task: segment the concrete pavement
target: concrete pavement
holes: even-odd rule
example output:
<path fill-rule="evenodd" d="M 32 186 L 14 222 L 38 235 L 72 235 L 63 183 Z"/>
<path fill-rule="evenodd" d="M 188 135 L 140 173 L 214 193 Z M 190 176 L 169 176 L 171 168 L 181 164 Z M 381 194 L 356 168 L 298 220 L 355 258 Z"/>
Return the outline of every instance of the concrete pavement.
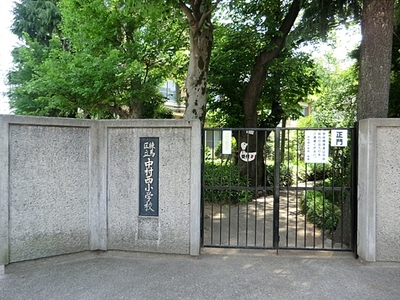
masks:
<path fill-rule="evenodd" d="M 198 258 L 181 255 L 117 252 L 87 252 L 6 265 L 5 274 L 0 276 L 0 299 L 141 299 L 325 299 L 400 299 L 400 263 L 382 263 L 366 264 L 354 259 L 350 253 L 342 252 L 287 251 L 282 249 L 277 256 L 276 251 L 211 249 L 207 248 L 202 251 L 202 255 Z"/>

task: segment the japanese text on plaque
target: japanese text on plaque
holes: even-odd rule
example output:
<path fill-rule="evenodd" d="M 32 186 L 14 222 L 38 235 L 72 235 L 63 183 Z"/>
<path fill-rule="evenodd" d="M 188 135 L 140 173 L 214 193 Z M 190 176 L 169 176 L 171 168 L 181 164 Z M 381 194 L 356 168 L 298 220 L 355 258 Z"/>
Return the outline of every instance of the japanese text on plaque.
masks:
<path fill-rule="evenodd" d="M 140 138 L 140 184 L 139 215 L 146 216 L 158 216 L 158 170 L 159 166 L 158 155 L 158 138 Z"/>

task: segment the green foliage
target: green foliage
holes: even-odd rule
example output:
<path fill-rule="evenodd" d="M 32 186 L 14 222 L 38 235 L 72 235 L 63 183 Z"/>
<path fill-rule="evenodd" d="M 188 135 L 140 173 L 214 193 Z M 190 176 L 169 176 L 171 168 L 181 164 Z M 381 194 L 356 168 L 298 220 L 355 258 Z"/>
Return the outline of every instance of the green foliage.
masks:
<path fill-rule="evenodd" d="M 219 186 L 222 189 L 215 190 L 205 189 L 204 196 L 205 201 L 227 203 L 245 203 L 252 200 L 254 196 L 254 191 L 248 190 L 245 188 L 249 186 L 251 182 L 244 177 L 239 175 L 238 166 L 230 162 L 228 163 L 222 163 L 221 160 L 213 160 L 215 161 L 206 160 L 204 164 L 204 183 L 205 187 Z"/>
<path fill-rule="evenodd" d="M 315 121 L 314 116 L 314 114 L 312 114 L 308 116 L 301 117 L 298 122 L 298 127 L 301 128 L 315 128 L 319 127 L 319 124 Z"/>
<path fill-rule="evenodd" d="M 220 141 L 216 147 L 215 150 L 214 154 L 216 158 L 222 158 L 222 141 Z M 232 137 L 231 144 L 231 148 L 234 152 L 235 150 L 233 149 L 237 149 L 237 144 L 236 139 Z"/>
<path fill-rule="evenodd" d="M 350 23 L 359 21 L 361 14 L 362 1 L 356 0 L 322 0 L 318 1 L 304 1 L 304 13 L 301 22 L 295 32 L 304 38 L 303 39 L 308 40 L 325 39 L 330 29 L 342 24 L 348 25 Z"/>
<path fill-rule="evenodd" d="M 279 177 L 280 182 L 280 186 L 291 186 L 294 182 L 295 178 L 294 177 L 293 169 L 288 166 L 287 164 L 281 163 L 280 166 L 280 173 L 279 171 L 280 179 Z M 275 166 L 273 163 L 266 165 L 266 172 L 269 178 L 268 177 L 268 181 L 273 182 L 273 178 L 272 178 L 274 174 Z"/>
<path fill-rule="evenodd" d="M 391 79 L 388 117 L 393 118 L 400 118 L 400 41 L 398 37 L 400 34 L 400 20 L 397 20 L 396 25 L 394 29 L 394 33 L 392 55 L 392 62 Z M 397 11 L 395 16 L 399 19 L 400 5 L 397 5 Z"/>
<path fill-rule="evenodd" d="M 280 168 L 280 184 L 284 186 L 289 186 L 293 184 L 294 180 L 294 174 L 292 168 L 287 165 L 288 164 L 281 163 Z M 228 164 L 235 163 L 233 156 L 228 158 L 222 154 L 222 141 L 220 141 L 216 147 L 214 151 L 214 158 L 221 162 L 221 164 Z M 269 161 L 266 165 L 266 173 L 269 178 L 268 182 L 273 182 L 272 178 L 274 171 L 275 166 L 273 161 Z M 212 160 L 211 149 L 206 147 L 206 157 L 205 155 L 206 160 Z M 232 141 L 231 145 L 232 149 L 237 149 L 236 139 L 232 137 Z M 268 144 L 265 145 L 268 147 Z M 264 156 L 265 158 L 265 153 Z"/>
<path fill-rule="evenodd" d="M 303 181 L 314 181 L 323 180 L 331 176 L 332 174 L 331 168 L 331 164 L 329 163 L 312 163 L 314 164 L 307 163 L 307 164 L 303 161 L 298 161 L 297 164 L 298 180 Z"/>
<path fill-rule="evenodd" d="M 300 202 L 300 207 L 309 222 L 313 223 L 320 229 L 334 231 L 336 228 L 341 217 L 341 207 L 348 195 L 348 191 L 344 190 L 334 190 L 334 187 L 339 187 L 344 186 L 348 179 L 348 175 L 344 174 L 340 174 L 343 176 L 336 176 L 328 178 L 322 181 L 316 182 L 315 185 L 316 189 L 306 191 Z M 318 188 L 321 190 L 316 190 Z"/>
<path fill-rule="evenodd" d="M 324 68 L 321 63 L 317 69 L 321 83 L 319 93 L 316 94 L 317 99 L 313 102 L 313 113 L 315 122 L 317 123 L 319 127 L 352 127 L 356 119 L 356 98 L 358 86 L 358 70 L 355 65 L 343 70 L 339 68 L 338 63 L 333 57 L 328 55 Z"/>
<path fill-rule="evenodd" d="M 11 71 L 7 75 L 8 84 L 11 85 L 8 95 L 10 100 L 10 106 L 14 111 L 15 114 L 50 116 L 54 117 L 59 116 L 74 116 L 75 112 L 69 111 L 64 107 L 57 107 L 48 103 L 44 97 L 48 93 L 47 86 L 42 85 L 38 87 L 37 82 L 42 80 L 41 75 L 42 63 L 48 59 L 50 54 L 49 47 L 35 40 L 32 40 L 27 34 L 23 34 L 26 44 L 14 49 L 12 53 L 16 67 Z"/>
<path fill-rule="evenodd" d="M 214 47 L 210 65 L 209 80 L 208 120 L 212 126 L 221 127 L 242 127 L 244 122 L 243 105 L 246 86 L 251 75 L 255 57 L 268 46 L 267 39 L 273 32 L 267 27 L 266 20 L 261 14 L 267 14 L 267 10 L 262 13 L 254 11 L 247 15 L 241 12 L 241 17 L 253 22 L 241 19 L 236 22 L 219 24 L 214 31 L 215 37 Z M 309 56 L 298 51 L 294 51 L 295 45 L 290 43 L 275 60 L 268 65 L 268 74 L 257 105 L 259 127 L 270 127 L 268 124 L 273 104 L 278 98 L 284 112 L 283 117 L 295 119 L 301 115 L 301 108 L 298 103 L 306 98 L 317 86 L 317 77 L 314 71 L 314 66 Z M 279 22 L 274 15 L 273 20 L 269 19 L 268 23 L 275 28 L 279 27 Z M 236 20 L 239 15 L 235 15 Z"/>
<path fill-rule="evenodd" d="M 204 180 L 205 186 L 218 186 L 223 188 L 219 190 L 205 190 L 205 194 L 204 196 L 206 201 L 228 203 L 245 203 L 252 200 L 255 192 L 245 189 L 250 186 L 251 186 L 250 179 L 240 175 L 238 166 L 235 162 L 232 157 L 225 157 L 222 154 L 222 142 L 221 140 L 215 148 L 213 156 L 210 148 L 206 147 L 205 151 Z M 236 139 L 232 137 L 232 149 L 236 149 Z M 228 187 L 234 187 L 232 189 Z"/>
<path fill-rule="evenodd" d="M 204 161 L 212 161 L 213 157 L 212 156 L 212 151 L 210 147 L 205 147 L 204 152 Z"/>
<path fill-rule="evenodd" d="M 45 46 L 34 38 L 25 37 L 26 45 L 13 53 L 17 68 L 8 75 L 11 86 L 8 94 L 16 114 L 24 114 L 94 118 L 143 118 L 172 117 L 172 112 L 163 108 L 164 100 L 157 87 L 169 77 L 179 73 L 176 63 L 183 63 L 181 54 L 175 59 L 175 53 L 181 51 L 180 46 L 184 44 L 177 38 L 183 31 L 180 22 L 165 23 L 154 17 L 150 17 L 147 10 L 137 9 L 135 1 L 112 1 L 94 0 L 88 1 L 60 0 L 60 11 L 62 15 L 61 33 L 53 34 Z"/>
<path fill-rule="evenodd" d="M 333 203 L 332 199 L 328 198 L 326 193 L 319 191 L 314 191 L 310 190 L 306 191 L 301 201 L 300 206 L 308 221 L 314 224 L 318 228 L 325 231 L 326 230 L 334 231 L 335 230 L 340 219 L 341 213 L 340 209 L 337 205 Z"/>
<path fill-rule="evenodd" d="M 48 45 L 53 34 L 58 33 L 58 26 L 61 21 L 61 14 L 59 9 L 57 6 L 60 0 L 24 0 L 15 2 L 15 7 L 13 11 L 14 17 L 14 21 L 10 30 L 19 37 L 22 38 L 24 34 L 28 34 L 29 38 L 37 41 L 42 45 Z"/>

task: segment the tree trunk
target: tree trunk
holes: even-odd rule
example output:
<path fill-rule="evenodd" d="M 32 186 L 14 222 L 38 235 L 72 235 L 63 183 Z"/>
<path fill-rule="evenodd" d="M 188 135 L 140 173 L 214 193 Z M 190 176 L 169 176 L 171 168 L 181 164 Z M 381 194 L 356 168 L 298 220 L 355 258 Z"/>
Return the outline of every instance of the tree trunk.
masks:
<path fill-rule="evenodd" d="M 291 6 L 280 27 L 280 34 L 271 39 L 271 43 L 275 47 L 271 50 L 266 50 L 260 53 L 256 59 L 253 67 L 248 85 L 246 87 L 243 101 L 244 123 L 244 128 L 257 128 L 259 124 L 257 118 L 257 107 L 260 95 L 266 80 L 268 65 L 272 60 L 276 58 L 283 48 L 285 43 L 286 38 L 290 31 L 300 11 L 300 0 L 293 0 Z M 266 182 L 264 157 L 263 152 L 265 141 L 258 140 L 253 136 L 248 136 L 250 151 L 257 151 L 255 162 L 247 163 L 240 162 L 239 166 L 240 172 L 242 176 L 246 175 L 250 176 L 252 184 L 258 186 Z M 282 114 L 275 110 L 274 105 L 277 104 L 280 108 L 279 112 L 282 112 L 279 100 L 273 103 L 271 110 L 270 118 L 262 125 L 269 124 L 275 127 L 279 124 Z"/>
<path fill-rule="evenodd" d="M 271 43 L 275 47 L 271 50 L 266 50 L 260 53 L 256 60 L 252 70 L 250 81 L 246 87 L 243 103 L 243 110 L 245 118 L 244 125 L 247 128 L 257 128 L 257 106 L 261 92 L 265 82 L 267 73 L 268 65 L 273 59 L 275 59 L 284 47 L 286 38 L 290 31 L 300 11 L 300 0 L 293 0 L 290 9 L 285 17 L 279 30 L 280 34 L 271 39 Z"/>
<path fill-rule="evenodd" d="M 391 55 L 392 49 L 393 29 L 394 7 L 394 0 L 363 0 L 363 6 L 361 26 L 362 34 L 362 40 L 360 48 L 360 61 L 359 80 L 357 116 L 358 120 L 369 118 L 386 118 L 388 114 L 388 108 L 390 85 Z M 333 242 L 342 243 L 351 246 L 351 201 L 349 193 L 345 198 L 342 208 L 341 217 L 338 225 L 333 235 Z"/>
<path fill-rule="evenodd" d="M 249 178 L 250 182 L 253 187 L 268 186 L 271 182 L 268 181 L 266 175 L 264 158 L 263 154 L 266 141 L 271 131 L 257 131 L 245 130 L 240 132 L 240 137 L 238 141 L 238 147 L 239 155 L 242 150 L 248 153 L 257 153 L 253 161 L 240 159 L 239 157 L 238 163 L 241 176 Z M 241 146 L 242 143 L 246 143 L 246 147 L 244 150 Z"/>
<path fill-rule="evenodd" d="M 206 88 L 208 69 L 212 44 L 212 29 L 209 28 L 202 31 L 192 32 L 191 30 L 190 39 L 190 44 L 191 52 L 188 70 L 188 75 L 186 80 L 187 100 L 187 104 L 185 116 L 185 120 L 199 119 L 203 124 L 205 119 L 206 109 Z"/>
<path fill-rule="evenodd" d="M 388 108 L 390 85 L 391 55 L 392 49 L 393 29 L 394 7 L 394 0 L 363 0 L 362 22 L 361 20 L 362 39 L 360 50 L 360 63 L 359 80 L 357 118 L 359 120 L 367 118 L 386 118 L 388 114 Z"/>
<path fill-rule="evenodd" d="M 247 161 L 239 160 L 239 171 L 242 176 L 249 176 L 252 186 L 267 186 L 272 184 L 271 178 L 273 178 L 273 175 L 267 173 L 265 169 L 264 154 L 264 150 L 267 139 L 271 132 L 270 130 L 260 131 L 254 131 L 254 134 L 251 134 L 251 130 L 246 131 L 242 131 L 240 135 L 240 144 L 238 141 L 238 149 L 241 150 L 241 143 L 244 142 L 247 144 L 246 152 L 256 152 L 256 158 L 252 161 Z M 275 128 L 283 117 L 284 113 L 279 98 L 272 102 L 271 112 L 266 121 L 261 124 L 261 128 Z"/>
<path fill-rule="evenodd" d="M 211 21 L 211 13 L 215 7 L 211 7 L 211 2 L 206 0 L 201 1 L 193 1 L 191 10 L 183 4 L 180 4 L 188 19 L 189 23 L 190 47 L 190 56 L 188 69 L 188 73 L 186 81 L 187 101 L 187 105 L 184 118 L 187 120 L 199 119 L 204 124 L 206 112 L 206 101 L 207 77 L 211 55 L 211 51 L 213 40 L 213 27 Z"/>

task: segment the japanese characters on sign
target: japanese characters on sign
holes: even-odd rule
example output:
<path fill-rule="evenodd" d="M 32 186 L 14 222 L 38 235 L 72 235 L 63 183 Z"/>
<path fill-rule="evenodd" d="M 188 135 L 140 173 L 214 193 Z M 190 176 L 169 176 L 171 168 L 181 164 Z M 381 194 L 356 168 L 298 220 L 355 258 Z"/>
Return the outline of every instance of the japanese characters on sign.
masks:
<path fill-rule="evenodd" d="M 139 215 L 144 216 L 158 216 L 158 201 L 159 159 L 158 152 L 159 138 L 140 138 L 140 171 L 139 178 L 140 182 L 139 187 L 140 190 L 139 195 Z"/>
<path fill-rule="evenodd" d="M 306 130 L 305 133 L 305 163 L 327 163 L 329 158 L 329 130 Z"/>
<path fill-rule="evenodd" d="M 331 146 L 342 147 L 346 147 L 348 138 L 347 137 L 348 131 L 346 130 L 332 130 L 331 133 Z"/>

